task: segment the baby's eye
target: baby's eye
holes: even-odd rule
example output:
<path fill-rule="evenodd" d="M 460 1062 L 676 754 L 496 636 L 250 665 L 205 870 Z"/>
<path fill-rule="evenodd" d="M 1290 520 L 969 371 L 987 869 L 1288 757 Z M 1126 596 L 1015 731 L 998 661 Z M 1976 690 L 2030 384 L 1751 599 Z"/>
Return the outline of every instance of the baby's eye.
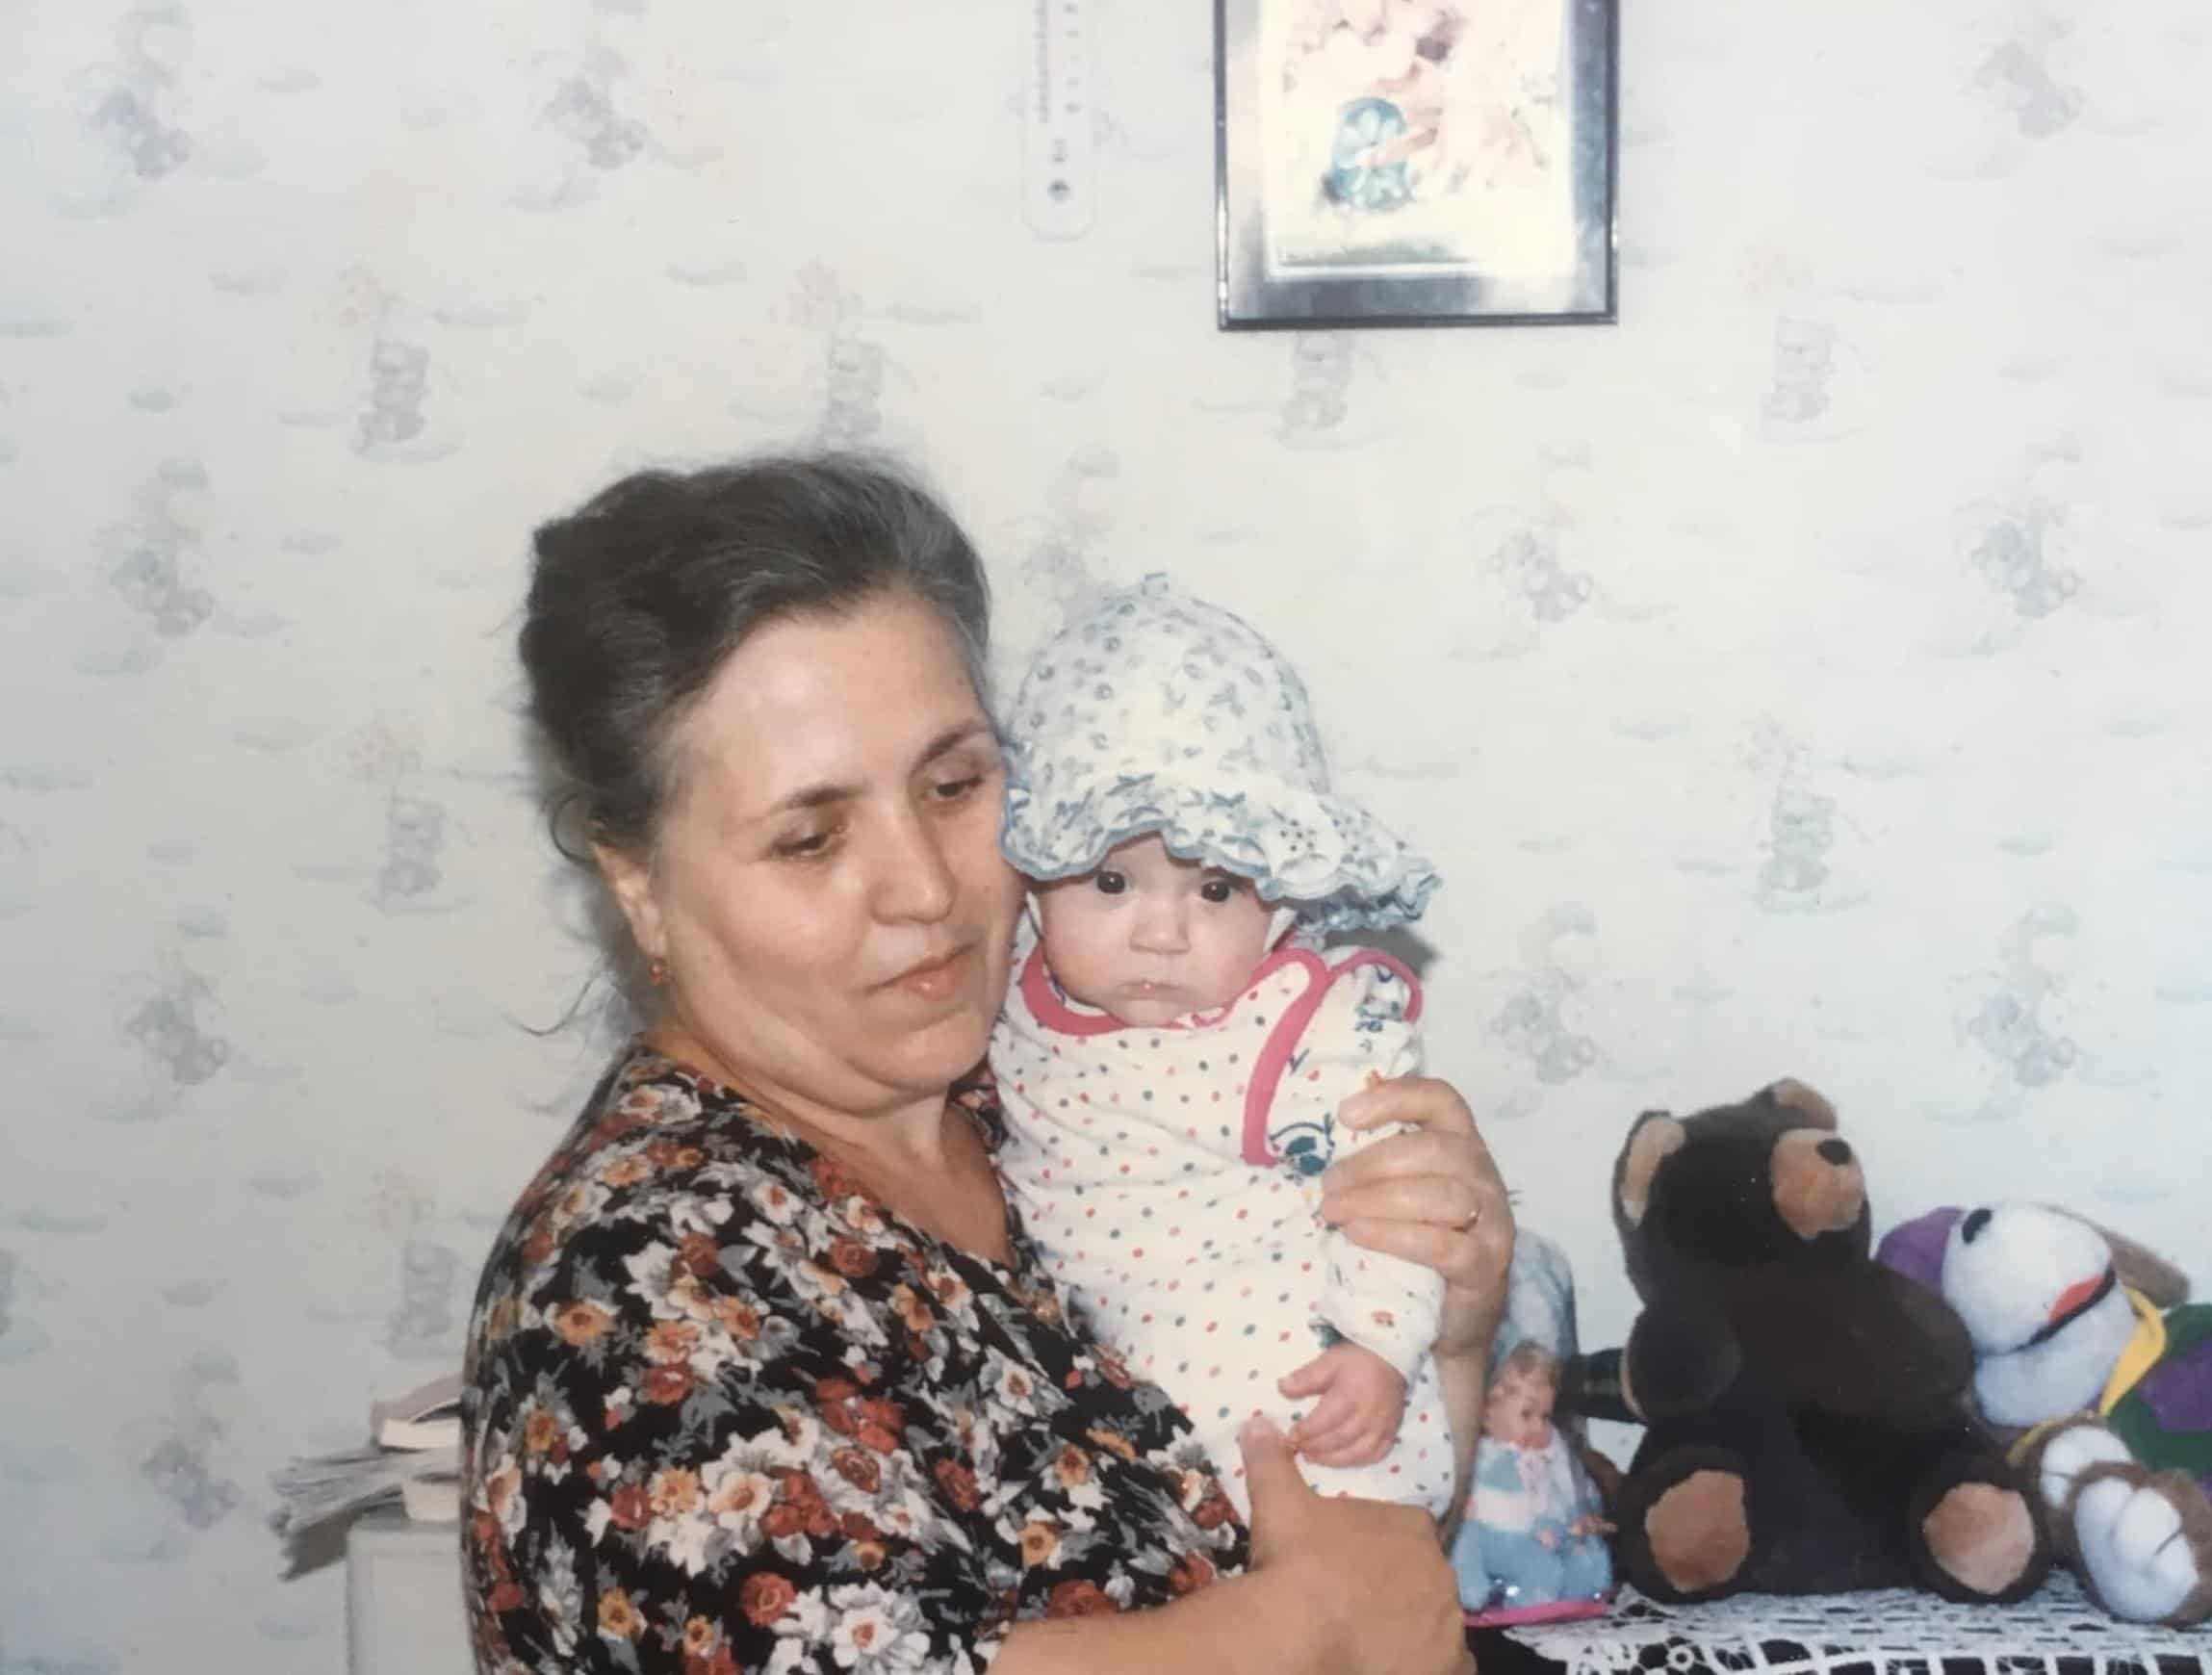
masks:
<path fill-rule="evenodd" d="M 1205 880 L 1200 887 L 1201 899 L 1213 904 L 1224 904 L 1234 899 L 1245 887 L 1244 881 L 1225 877 L 1212 877 Z"/>
<path fill-rule="evenodd" d="M 1112 869 L 1100 869 L 1094 876 L 1094 885 L 1099 892 L 1108 895 L 1119 895 L 1126 889 L 1127 882 L 1125 876 Z"/>

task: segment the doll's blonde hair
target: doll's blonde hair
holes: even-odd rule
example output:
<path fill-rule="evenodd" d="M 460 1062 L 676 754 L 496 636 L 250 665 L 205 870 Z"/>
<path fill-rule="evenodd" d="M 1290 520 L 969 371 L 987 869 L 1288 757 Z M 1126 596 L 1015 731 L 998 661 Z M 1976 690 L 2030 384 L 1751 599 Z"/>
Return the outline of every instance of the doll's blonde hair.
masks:
<path fill-rule="evenodd" d="M 1534 1340 L 1524 1340 L 1507 1354 L 1500 1365 L 1492 1380 L 1493 1388 L 1511 1379 L 1545 1383 L 1556 1390 L 1560 1369 L 1558 1357 Z"/>

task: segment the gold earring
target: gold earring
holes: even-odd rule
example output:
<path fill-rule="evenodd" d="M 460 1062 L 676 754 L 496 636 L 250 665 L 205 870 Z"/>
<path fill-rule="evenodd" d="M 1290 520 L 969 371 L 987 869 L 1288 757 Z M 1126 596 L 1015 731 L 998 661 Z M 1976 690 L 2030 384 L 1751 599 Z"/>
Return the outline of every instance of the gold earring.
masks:
<path fill-rule="evenodd" d="M 647 969 L 648 982 L 655 987 L 664 986 L 668 976 L 668 968 L 664 958 L 655 957 L 649 960 Z"/>

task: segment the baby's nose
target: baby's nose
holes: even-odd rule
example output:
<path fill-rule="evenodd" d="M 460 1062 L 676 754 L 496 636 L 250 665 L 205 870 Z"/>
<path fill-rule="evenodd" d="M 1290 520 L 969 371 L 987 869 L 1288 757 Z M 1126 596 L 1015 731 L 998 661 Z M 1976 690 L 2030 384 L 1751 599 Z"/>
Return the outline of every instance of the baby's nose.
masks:
<path fill-rule="evenodd" d="M 1140 948 L 1149 951 L 1176 951 L 1188 944 L 1184 911 L 1179 904 L 1161 904 L 1143 911 L 1136 921 L 1134 941 Z"/>

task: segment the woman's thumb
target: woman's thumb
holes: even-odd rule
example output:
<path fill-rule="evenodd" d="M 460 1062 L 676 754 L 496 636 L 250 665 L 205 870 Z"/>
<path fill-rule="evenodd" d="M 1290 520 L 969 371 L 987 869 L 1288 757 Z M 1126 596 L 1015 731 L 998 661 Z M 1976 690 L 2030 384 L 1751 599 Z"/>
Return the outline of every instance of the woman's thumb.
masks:
<path fill-rule="evenodd" d="M 1299 1470 L 1294 1450 L 1287 1436 L 1271 1421 L 1258 1415 L 1245 1422 L 1238 1434 L 1254 1533 L 1280 1533 L 1279 1522 L 1291 1515 L 1293 1503 L 1311 1494 Z"/>

